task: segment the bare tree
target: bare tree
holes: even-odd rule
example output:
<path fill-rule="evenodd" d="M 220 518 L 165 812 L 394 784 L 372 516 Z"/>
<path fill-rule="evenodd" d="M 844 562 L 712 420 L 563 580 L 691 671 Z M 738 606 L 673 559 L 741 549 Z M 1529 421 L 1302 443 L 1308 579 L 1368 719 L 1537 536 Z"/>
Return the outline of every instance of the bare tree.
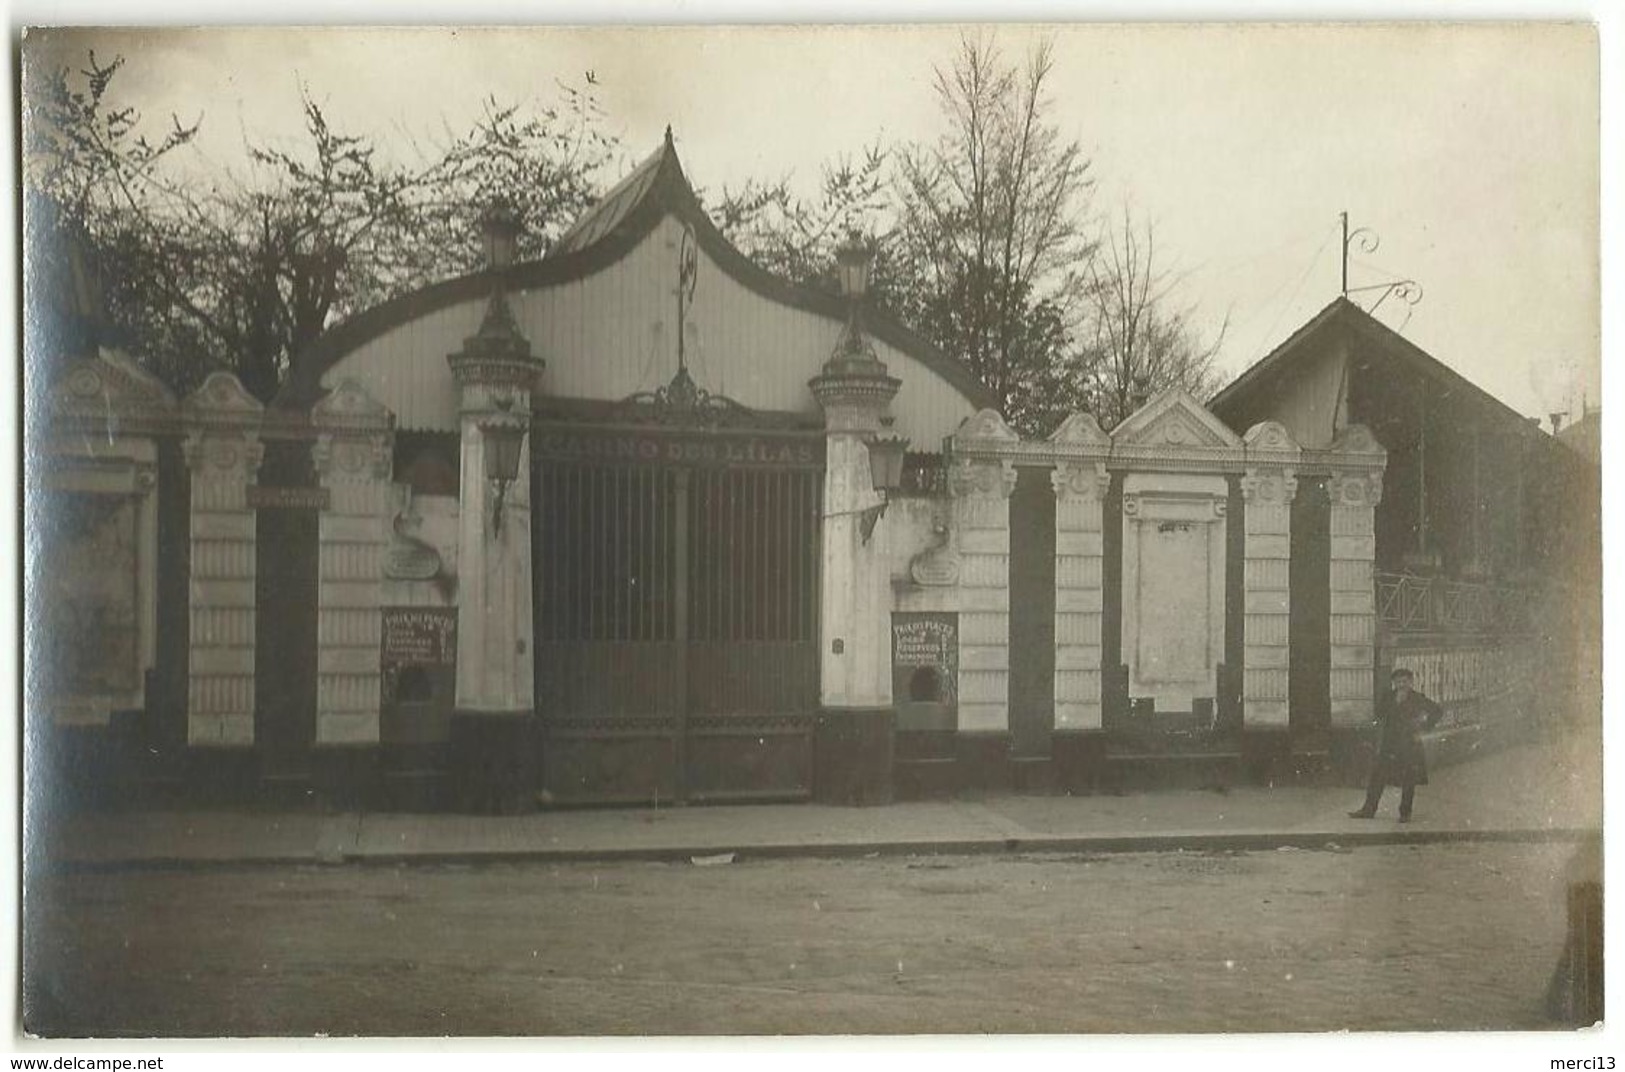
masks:
<path fill-rule="evenodd" d="M 1093 181 L 1080 143 L 1063 135 L 1050 116 L 1049 84 L 1054 67 L 1051 42 L 1038 43 L 1020 69 L 1005 62 L 992 38 L 963 39 L 952 66 L 936 69 L 936 92 L 950 129 L 935 145 L 907 147 L 899 155 L 899 258 L 915 284 L 906 310 L 937 342 L 964 360 L 995 396 L 999 408 L 1019 426 L 1029 424 L 1034 398 L 1051 366 L 1060 361 L 1076 303 L 1075 269 L 1092 255 L 1085 224 Z M 1063 328 L 1033 332 L 1034 318 Z"/>
<path fill-rule="evenodd" d="M 735 190 L 724 187 L 720 199 L 708 208 L 721 231 L 753 261 L 782 277 L 835 294 L 839 288 L 834 265 L 836 250 L 853 235 L 862 236 L 876 252 L 870 280 L 870 300 L 882 306 L 900 308 L 912 281 L 898 274 L 891 189 L 893 151 L 878 140 L 855 156 L 841 156 L 821 167 L 819 189 L 813 198 L 796 195 L 789 175 L 770 182 L 751 180 Z"/>
<path fill-rule="evenodd" d="M 1104 427 L 1113 427 L 1130 414 L 1139 393 L 1155 393 L 1171 386 L 1183 387 L 1201 400 L 1218 387 L 1214 361 L 1228 326 L 1228 316 L 1214 339 L 1205 342 L 1190 319 L 1191 311 L 1173 306 L 1171 296 L 1181 277 L 1159 262 L 1154 224 L 1137 224 L 1126 205 L 1119 221 L 1105 225 L 1097 256 L 1087 265 L 1083 294 L 1087 309 L 1087 336 L 1072 374 L 1081 389 L 1090 394 L 1093 411 Z"/>

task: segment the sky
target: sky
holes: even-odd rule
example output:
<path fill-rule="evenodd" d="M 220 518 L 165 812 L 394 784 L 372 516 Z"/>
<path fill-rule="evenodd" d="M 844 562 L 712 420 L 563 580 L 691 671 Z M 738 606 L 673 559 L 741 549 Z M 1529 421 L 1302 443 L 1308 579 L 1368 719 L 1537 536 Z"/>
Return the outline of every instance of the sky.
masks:
<path fill-rule="evenodd" d="M 1375 252 L 1353 251 L 1351 286 L 1411 278 L 1423 289 L 1415 307 L 1389 296 L 1375 315 L 1515 409 L 1539 417 L 1600 401 L 1598 245 L 1598 40 L 1585 25 L 1072 25 L 980 27 L 1018 62 L 1042 34 L 1055 40 L 1052 120 L 1091 157 L 1097 213 L 1131 212 L 1155 227 L 1159 260 L 1180 279 L 1174 298 L 1211 337 L 1229 320 L 1218 362 L 1228 381 L 1339 294 L 1339 212 L 1381 238 Z M 200 150 L 224 165 L 242 160 L 244 142 L 297 138 L 301 84 L 338 125 L 398 147 L 467 126 L 485 99 L 546 103 L 558 78 L 578 82 L 591 70 L 608 129 L 624 139 L 627 168 L 656 146 L 668 123 L 690 179 L 707 190 L 785 176 L 810 191 L 822 164 L 880 139 L 932 140 L 945 128 L 932 85 L 934 67 L 952 62 L 960 26 L 790 28 L 258 29 L 49 31 L 26 39 L 23 59 L 79 63 L 87 47 L 128 60 L 114 85 L 160 131 L 170 112 L 204 121 Z M 1353 294 L 1369 308 L 1382 291 Z"/>

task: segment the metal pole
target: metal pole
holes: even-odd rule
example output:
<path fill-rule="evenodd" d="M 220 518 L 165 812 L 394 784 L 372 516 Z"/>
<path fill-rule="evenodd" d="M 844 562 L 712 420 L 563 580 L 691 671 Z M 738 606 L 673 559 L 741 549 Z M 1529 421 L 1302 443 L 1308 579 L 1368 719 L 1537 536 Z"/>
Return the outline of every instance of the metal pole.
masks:
<path fill-rule="evenodd" d="M 1348 224 L 1348 213 L 1344 210 L 1340 215 L 1342 244 L 1341 249 L 1341 294 L 1346 299 L 1348 292 L 1348 247 L 1349 243 Z"/>

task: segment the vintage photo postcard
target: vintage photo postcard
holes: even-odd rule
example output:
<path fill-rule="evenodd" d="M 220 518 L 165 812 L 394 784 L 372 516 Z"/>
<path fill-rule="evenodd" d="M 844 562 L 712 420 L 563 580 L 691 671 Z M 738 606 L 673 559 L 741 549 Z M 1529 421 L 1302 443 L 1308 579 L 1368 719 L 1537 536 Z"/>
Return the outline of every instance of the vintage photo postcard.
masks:
<path fill-rule="evenodd" d="M 1603 1019 L 1599 32 L 1593 24 L 1090 24 L 452 28 L 29 28 L 20 39 L 23 338 L 23 854 L 19 1046 L 177 1039 L 1309 1035 L 1337 1032 L 1548 1032 L 1550 1057 L 1592 1057 L 1572 1031 Z"/>

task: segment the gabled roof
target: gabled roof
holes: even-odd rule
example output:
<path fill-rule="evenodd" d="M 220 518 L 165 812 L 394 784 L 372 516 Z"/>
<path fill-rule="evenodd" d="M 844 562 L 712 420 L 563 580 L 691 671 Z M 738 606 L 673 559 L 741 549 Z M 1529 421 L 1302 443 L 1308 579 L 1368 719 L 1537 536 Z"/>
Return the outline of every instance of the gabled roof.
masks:
<path fill-rule="evenodd" d="M 671 131 L 668 126 L 662 145 L 619 182 L 597 203 L 568 228 L 545 254 L 544 259 L 552 259 L 588 248 L 610 233 L 626 219 L 649 192 L 666 164 L 669 156 L 673 165 L 677 165 Z"/>
<path fill-rule="evenodd" d="M 1370 343 L 1448 389 L 1487 408 L 1497 417 L 1529 434 L 1548 438 L 1531 427 L 1524 416 L 1391 329 L 1344 296 L 1339 296 L 1266 355 L 1243 372 L 1210 400 L 1207 407 L 1224 418 L 1228 409 L 1250 399 L 1284 372 L 1311 341 L 1340 328 Z"/>
<path fill-rule="evenodd" d="M 699 247 L 729 276 L 748 289 L 771 300 L 843 322 L 848 312 L 844 298 L 783 280 L 750 261 L 723 236 L 703 208 L 683 172 L 669 130 L 660 147 L 566 231 L 542 259 L 508 267 L 504 284 L 510 293 L 553 286 L 578 280 L 607 268 L 632 252 L 666 215 L 672 215 L 693 227 Z M 390 330 L 412 320 L 459 303 L 482 299 L 492 291 L 491 271 L 482 271 L 433 285 L 376 306 L 329 329 L 295 359 L 289 378 L 273 405 L 279 408 L 306 409 L 322 395 L 321 376 L 347 354 Z M 872 306 L 865 313 L 864 327 L 875 337 L 920 361 L 979 408 L 993 405 L 991 394 L 963 363 L 951 357 L 893 317 Z"/>

